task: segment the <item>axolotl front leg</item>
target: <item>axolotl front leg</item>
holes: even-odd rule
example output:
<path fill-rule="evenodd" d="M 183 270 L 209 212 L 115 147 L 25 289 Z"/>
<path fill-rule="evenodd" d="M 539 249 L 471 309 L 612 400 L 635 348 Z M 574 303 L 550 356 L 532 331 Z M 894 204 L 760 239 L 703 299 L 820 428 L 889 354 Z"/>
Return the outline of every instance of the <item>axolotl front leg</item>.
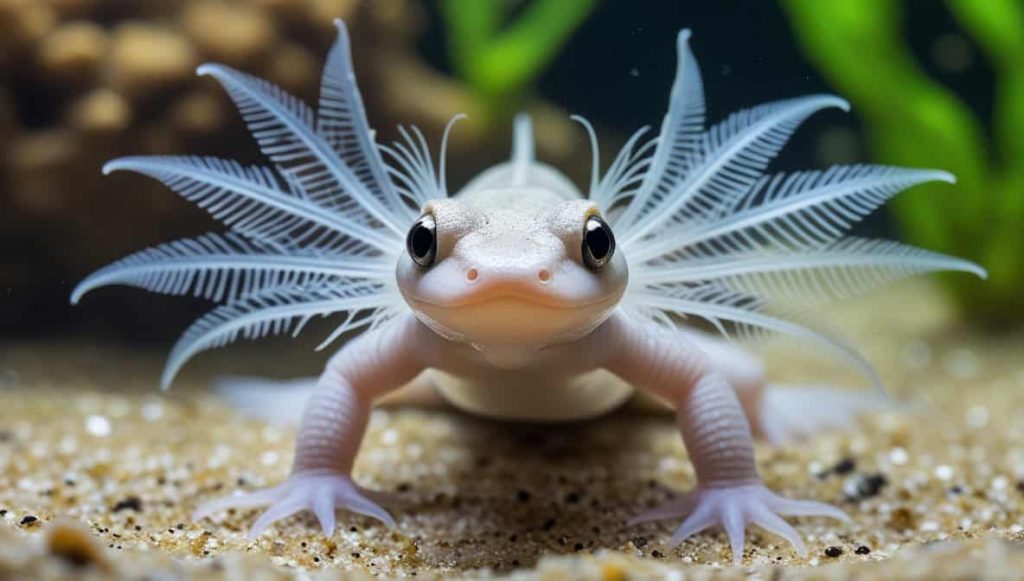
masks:
<path fill-rule="evenodd" d="M 195 511 L 193 518 L 200 519 L 229 508 L 270 507 L 253 524 L 249 536 L 253 539 L 276 521 L 305 510 L 313 512 L 328 537 L 335 531 L 335 509 L 340 508 L 375 518 L 391 526 L 395 524 L 391 516 L 370 498 L 375 494 L 359 487 L 352 481 L 351 472 L 374 400 L 408 383 L 425 368 L 423 361 L 441 339 L 421 324 L 411 314 L 373 331 L 365 333 L 350 342 L 329 361 L 305 410 L 300 424 L 291 474 L 283 484 L 265 490 L 222 498 L 204 504 Z"/>
<path fill-rule="evenodd" d="M 752 436 L 743 406 L 724 375 L 688 335 L 664 330 L 654 324 L 615 315 L 584 339 L 548 349 L 554 372 L 583 372 L 601 367 L 672 404 L 698 479 L 696 489 L 635 519 L 633 523 L 671 518 L 685 518 L 673 537 L 675 543 L 716 524 L 726 529 L 736 563 L 741 559 L 746 526 L 753 524 L 787 539 L 801 553 L 806 552 L 796 531 L 779 516 L 825 516 L 846 520 L 846 515 L 836 508 L 818 502 L 789 500 L 775 495 L 762 484 L 754 461 Z M 200 507 L 195 514 L 198 519 L 224 509 L 271 505 L 252 527 L 249 536 L 257 536 L 273 522 L 304 510 L 313 511 L 328 536 L 334 529 L 336 508 L 344 508 L 394 525 L 391 516 L 371 500 L 372 493 L 360 489 L 351 480 L 351 470 L 374 399 L 409 382 L 424 369 L 452 359 L 445 355 L 446 342 L 410 315 L 352 341 L 330 361 L 308 405 L 300 427 L 292 473 L 284 484 L 266 490 L 214 500 Z"/>
<path fill-rule="evenodd" d="M 633 523 L 672 518 L 685 518 L 671 539 L 675 544 L 702 530 L 716 525 L 724 528 L 729 539 L 735 564 L 742 559 L 746 526 L 752 524 L 787 539 L 802 556 L 807 552 L 798 534 L 781 516 L 825 516 L 847 521 L 848 517 L 839 509 L 819 502 L 790 500 L 777 496 L 763 485 L 756 468 L 751 430 L 742 405 L 721 371 L 711 366 L 710 361 L 685 334 L 662 329 L 651 323 L 614 315 L 595 335 L 596 349 L 605 359 L 602 366 L 637 387 L 660 397 L 674 406 L 679 427 L 697 476 L 697 487 L 682 496 L 635 518 Z"/>

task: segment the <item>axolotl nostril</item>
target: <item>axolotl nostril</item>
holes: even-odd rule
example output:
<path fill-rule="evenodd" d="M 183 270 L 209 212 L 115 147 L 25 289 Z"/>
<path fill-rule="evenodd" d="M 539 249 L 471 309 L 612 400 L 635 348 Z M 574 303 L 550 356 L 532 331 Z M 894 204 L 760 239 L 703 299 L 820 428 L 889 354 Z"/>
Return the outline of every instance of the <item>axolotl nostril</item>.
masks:
<path fill-rule="evenodd" d="M 657 136 L 635 132 L 603 175 L 599 170 L 596 134 L 583 119 L 595 155 L 587 195 L 560 172 L 536 160 L 529 117 L 516 118 L 511 159 L 488 170 L 450 197 L 444 178 L 444 134 L 438 171 L 419 130 L 402 130 L 403 142 L 377 145 L 355 83 L 346 28 L 339 20 L 337 41 L 327 58 L 318 108 L 313 109 L 268 83 L 220 65 L 204 65 L 198 72 L 216 78 L 234 100 L 271 165 L 257 167 L 209 157 L 131 157 L 111 161 L 105 171 L 130 170 L 156 178 L 224 223 L 229 232 L 173 242 L 128 257 L 92 274 L 73 291 L 72 302 L 99 285 L 127 284 L 170 295 L 191 293 L 222 303 L 192 325 L 172 350 L 162 381 L 165 388 L 192 355 L 239 339 L 301 330 L 311 318 L 339 314 L 343 320 L 325 344 L 349 330 L 364 330 L 329 360 L 302 417 L 292 472 L 285 482 L 268 490 L 211 501 L 195 511 L 197 519 L 231 507 L 269 506 L 250 529 L 255 536 L 281 518 L 309 509 L 332 535 L 337 507 L 396 523 L 349 475 L 375 400 L 414 381 L 429 384 L 455 405 L 475 413 L 502 418 L 553 421 L 590 417 L 609 412 L 639 389 L 672 405 L 698 481 L 694 489 L 634 520 L 681 519 L 674 542 L 716 525 L 726 530 L 736 562 L 741 559 L 746 527 L 756 525 L 787 540 L 802 554 L 805 545 L 784 516 L 848 517 L 830 505 L 778 496 L 762 483 L 754 462 L 753 434 L 779 443 L 847 420 L 860 408 L 843 389 L 798 392 L 765 385 L 760 363 L 741 348 L 688 326 L 686 317 L 703 318 L 725 334 L 781 332 L 831 352 L 879 382 L 870 365 L 851 347 L 802 323 L 809 308 L 909 275 L 944 269 L 984 274 L 975 264 L 893 242 L 849 237 L 846 230 L 901 190 L 926 181 L 954 181 L 943 171 L 860 165 L 776 175 L 765 169 L 804 119 L 825 108 L 848 108 L 842 98 L 820 95 L 785 100 L 737 112 L 707 128 L 702 81 L 685 30 L 678 35 L 678 64 L 666 115 Z"/>

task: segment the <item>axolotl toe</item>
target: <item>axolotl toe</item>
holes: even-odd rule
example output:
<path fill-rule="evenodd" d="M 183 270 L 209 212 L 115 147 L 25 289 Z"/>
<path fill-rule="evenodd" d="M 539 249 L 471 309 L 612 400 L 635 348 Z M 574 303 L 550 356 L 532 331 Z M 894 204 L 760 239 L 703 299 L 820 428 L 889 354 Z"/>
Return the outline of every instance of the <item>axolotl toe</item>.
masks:
<path fill-rule="evenodd" d="M 449 197 L 444 177 L 444 134 L 439 172 L 418 129 L 403 130 L 404 142 L 376 144 L 355 82 L 345 25 L 338 21 L 338 39 L 328 57 L 316 110 L 263 81 L 217 64 L 198 69 L 220 82 L 235 102 L 271 165 L 250 167 L 224 159 L 201 157 L 129 157 L 110 162 L 105 171 L 128 170 L 151 176 L 205 209 L 229 231 L 178 241 L 134 254 L 92 274 L 74 290 L 73 302 L 98 285 L 125 284 L 167 294 L 194 294 L 222 303 L 192 325 L 173 349 L 162 381 L 166 388 L 186 360 L 203 350 L 273 333 L 298 332 L 311 318 L 338 314 L 342 321 L 325 344 L 349 330 L 363 330 L 330 359 L 304 409 L 291 476 L 271 489 L 212 501 L 196 510 L 196 519 L 230 507 L 268 506 L 250 529 L 253 536 L 292 513 L 311 511 L 331 536 L 338 508 L 396 523 L 350 475 L 375 400 L 427 375 L 445 398 L 460 408 L 489 417 L 552 421 L 592 417 L 611 411 L 639 390 L 671 405 L 697 477 L 693 490 L 635 520 L 682 519 L 674 543 L 713 526 L 726 530 L 736 563 L 742 558 L 745 529 L 752 524 L 783 537 L 801 554 L 806 548 L 785 516 L 848 518 L 841 510 L 815 501 L 786 499 L 764 486 L 754 462 L 754 434 L 780 442 L 846 421 L 857 406 L 842 390 L 817 389 L 807 397 L 765 386 L 761 364 L 740 347 L 688 326 L 693 317 L 735 337 L 781 332 L 836 355 L 879 383 L 870 365 L 853 348 L 802 323 L 809 308 L 907 276 L 941 269 L 985 274 L 969 262 L 892 242 L 849 237 L 846 230 L 896 193 L 921 182 L 954 180 L 944 171 L 861 165 L 779 174 L 764 171 L 802 121 L 823 108 L 848 108 L 840 97 L 819 95 L 783 100 L 735 113 L 707 128 L 702 81 L 685 29 L 678 35 L 678 64 L 666 115 L 656 137 L 642 129 L 632 136 L 604 174 L 599 171 L 596 134 L 582 118 L 594 151 L 592 178 L 586 196 L 558 170 L 535 160 L 531 120 L 522 114 L 515 120 L 512 156 Z"/>

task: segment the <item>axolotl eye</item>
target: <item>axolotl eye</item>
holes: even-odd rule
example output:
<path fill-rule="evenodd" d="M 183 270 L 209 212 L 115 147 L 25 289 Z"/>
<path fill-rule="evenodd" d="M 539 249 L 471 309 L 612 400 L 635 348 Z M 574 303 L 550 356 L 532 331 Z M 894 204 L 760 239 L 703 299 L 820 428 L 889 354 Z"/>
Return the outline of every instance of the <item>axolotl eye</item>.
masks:
<path fill-rule="evenodd" d="M 436 224 L 434 217 L 428 213 L 418 219 L 409 230 L 406 240 L 407 250 L 411 258 L 420 266 L 424 268 L 432 266 L 436 258 L 437 245 Z"/>
<path fill-rule="evenodd" d="M 614 253 L 616 244 L 611 228 L 600 216 L 589 216 L 585 222 L 582 243 L 582 252 L 583 262 L 586 267 L 595 271 L 604 267 L 611 259 Z"/>

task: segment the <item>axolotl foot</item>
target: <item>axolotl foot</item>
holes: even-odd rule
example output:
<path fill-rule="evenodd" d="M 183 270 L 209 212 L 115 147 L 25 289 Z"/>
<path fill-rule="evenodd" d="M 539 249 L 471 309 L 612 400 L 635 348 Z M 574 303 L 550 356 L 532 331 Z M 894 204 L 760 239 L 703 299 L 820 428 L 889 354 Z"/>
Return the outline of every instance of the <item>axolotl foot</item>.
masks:
<path fill-rule="evenodd" d="M 734 565 L 742 561 L 746 526 L 755 525 L 788 541 L 800 556 L 805 556 L 807 552 L 805 545 L 794 528 L 784 520 L 781 516 L 822 516 L 849 522 L 849 517 L 841 510 L 825 503 L 787 499 L 777 495 L 760 483 L 724 487 L 700 486 L 678 498 L 669 501 L 658 507 L 634 517 L 629 525 L 672 518 L 684 518 L 682 524 L 677 528 L 670 541 L 674 545 L 701 531 L 713 526 L 721 526 L 729 538 Z"/>
<path fill-rule="evenodd" d="M 193 520 L 199 520 L 226 509 L 270 506 L 253 524 L 248 535 L 251 540 L 258 537 L 273 523 L 304 510 L 309 510 L 316 516 L 325 534 L 330 538 L 335 528 L 335 512 L 338 507 L 379 520 L 390 527 L 396 527 L 394 518 L 369 497 L 381 499 L 382 495 L 361 488 L 347 475 L 331 471 L 319 471 L 295 472 L 283 483 L 274 487 L 250 493 L 225 497 L 204 503 L 193 512 Z"/>

